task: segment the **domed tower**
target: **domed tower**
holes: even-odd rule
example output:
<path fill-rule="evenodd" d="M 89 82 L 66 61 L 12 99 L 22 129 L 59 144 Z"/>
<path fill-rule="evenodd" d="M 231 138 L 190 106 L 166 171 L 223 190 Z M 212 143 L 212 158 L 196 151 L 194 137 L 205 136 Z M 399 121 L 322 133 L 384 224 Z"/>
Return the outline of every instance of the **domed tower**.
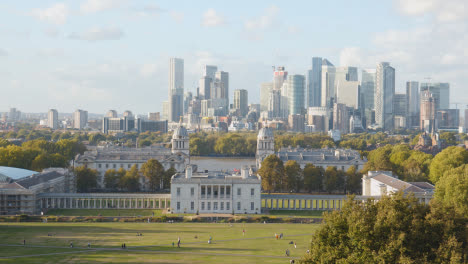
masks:
<path fill-rule="evenodd" d="M 261 166 L 261 162 L 268 156 L 272 154 L 275 154 L 274 145 L 274 137 L 272 129 L 268 127 L 265 127 L 261 128 L 257 137 L 257 142 L 256 163 L 257 167 L 259 170 Z"/>
<path fill-rule="evenodd" d="M 179 125 L 179 127 L 175 130 L 173 135 L 172 138 L 172 153 L 174 154 L 181 153 L 185 154 L 189 157 L 189 137 L 186 128 L 181 125 Z"/>

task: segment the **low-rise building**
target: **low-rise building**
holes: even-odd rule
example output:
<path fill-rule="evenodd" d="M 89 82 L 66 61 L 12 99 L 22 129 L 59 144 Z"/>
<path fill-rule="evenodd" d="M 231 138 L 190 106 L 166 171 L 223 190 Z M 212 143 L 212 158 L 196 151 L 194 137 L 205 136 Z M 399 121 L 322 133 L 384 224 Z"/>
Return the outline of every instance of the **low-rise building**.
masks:
<path fill-rule="evenodd" d="M 227 214 L 234 213 L 238 214 L 243 213 L 254 214 L 261 213 L 261 179 L 259 175 L 254 175 L 250 169 L 245 167 L 241 169 L 241 174 L 231 174 L 223 172 L 200 172 L 194 173 L 191 166 L 187 166 L 185 173 L 178 173 L 173 176 L 171 180 L 171 211 L 177 213 L 223 213 Z"/>

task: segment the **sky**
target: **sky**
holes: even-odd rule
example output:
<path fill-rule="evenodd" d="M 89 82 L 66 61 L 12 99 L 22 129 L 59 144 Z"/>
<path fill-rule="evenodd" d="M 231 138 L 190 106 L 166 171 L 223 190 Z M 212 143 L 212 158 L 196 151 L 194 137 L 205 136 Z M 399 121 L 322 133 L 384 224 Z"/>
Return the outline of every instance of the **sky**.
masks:
<path fill-rule="evenodd" d="M 450 82 L 451 103 L 461 103 L 458 107 L 462 109 L 468 104 L 468 5 L 466 0 L 397 0 L 261 1 L 188 1 L 100 0 L 28 1 L 2 0 L 0 7 L 0 113 L 14 107 L 24 112 L 45 112 L 52 107 L 61 112 L 72 112 L 77 109 L 85 109 L 92 113 L 104 114 L 108 109 L 114 109 L 121 113 L 126 110 L 139 114 L 162 111 L 162 102 L 167 100 L 169 57 L 179 57 L 185 60 L 185 91 L 195 92 L 204 64 L 217 65 L 219 69 L 230 73 L 230 101 L 236 88 L 249 91 L 249 103 L 259 103 L 260 83 L 272 81 L 272 66 L 285 66 L 289 74 L 305 74 L 310 67 L 312 57 L 328 58 L 335 66 L 355 66 L 361 68 L 375 68 L 380 61 L 388 61 L 396 70 L 396 92 L 404 92 L 406 80 Z"/>

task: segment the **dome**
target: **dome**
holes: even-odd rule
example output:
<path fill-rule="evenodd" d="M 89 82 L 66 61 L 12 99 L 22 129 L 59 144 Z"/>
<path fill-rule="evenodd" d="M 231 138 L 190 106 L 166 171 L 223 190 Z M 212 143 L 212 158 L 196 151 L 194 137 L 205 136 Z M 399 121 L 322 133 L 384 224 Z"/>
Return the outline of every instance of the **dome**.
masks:
<path fill-rule="evenodd" d="M 258 138 L 265 138 L 269 137 L 272 138 L 274 137 L 272 129 L 268 127 L 265 127 L 261 128 L 258 134 Z"/>
<path fill-rule="evenodd" d="M 173 139 L 177 139 L 181 138 L 188 137 L 188 134 L 186 128 L 182 126 L 179 126 L 174 132 L 172 137 Z"/>

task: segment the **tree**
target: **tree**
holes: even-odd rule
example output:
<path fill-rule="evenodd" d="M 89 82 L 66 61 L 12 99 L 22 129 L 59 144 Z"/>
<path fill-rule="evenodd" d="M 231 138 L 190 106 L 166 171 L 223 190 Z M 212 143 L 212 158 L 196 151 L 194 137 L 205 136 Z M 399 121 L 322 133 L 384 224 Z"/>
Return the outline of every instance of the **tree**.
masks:
<path fill-rule="evenodd" d="M 105 188 L 111 189 L 115 189 L 118 187 L 119 183 L 119 179 L 117 171 L 114 169 L 110 169 L 106 171 L 104 175 L 104 180 Z"/>
<path fill-rule="evenodd" d="M 37 156 L 36 156 L 31 165 L 31 169 L 37 171 L 41 171 L 46 168 L 64 168 L 69 166 L 68 162 L 66 158 L 59 154 L 50 154 L 44 153 Z"/>
<path fill-rule="evenodd" d="M 303 179 L 302 170 L 299 164 L 294 160 L 290 160 L 288 161 L 287 161 L 284 167 L 285 175 L 286 175 L 287 189 L 288 191 L 292 191 L 299 192 L 300 189 L 303 184 Z"/>
<path fill-rule="evenodd" d="M 350 166 L 348 170 L 346 172 L 346 191 L 352 193 L 360 193 L 362 189 L 361 185 L 362 181 L 362 177 L 357 171 L 356 167 L 354 166 Z"/>
<path fill-rule="evenodd" d="M 430 167 L 429 166 L 430 171 L 429 178 L 435 185 L 445 172 L 453 168 L 455 168 L 467 163 L 468 163 L 468 151 L 463 148 L 459 147 L 452 146 L 445 149 L 436 155 L 432 161 Z"/>
<path fill-rule="evenodd" d="M 335 143 L 331 140 L 325 140 L 324 142 L 323 140 L 321 147 L 324 148 L 331 148 L 335 147 Z"/>
<path fill-rule="evenodd" d="M 363 169 L 363 173 L 367 173 L 369 171 L 376 171 L 380 170 L 387 171 L 393 171 L 393 166 L 390 160 L 390 155 L 392 151 L 392 146 L 390 145 L 386 145 L 386 146 L 378 148 L 374 150 L 369 152 L 368 157 L 368 161 L 365 165 Z"/>
<path fill-rule="evenodd" d="M 144 176 L 148 179 L 151 191 L 154 191 L 160 188 L 163 188 L 163 183 L 164 169 L 160 162 L 155 159 L 151 159 L 142 165 L 142 166 L 141 170 L 140 170 L 143 176 Z"/>
<path fill-rule="evenodd" d="M 454 207 L 456 211 L 468 218 L 468 163 L 461 166 L 447 171 L 446 171 L 436 184 L 435 195 L 435 199 L 439 200 L 442 203 Z"/>
<path fill-rule="evenodd" d="M 76 183 L 77 191 L 80 192 L 87 192 L 91 189 L 97 187 L 97 177 L 98 173 L 97 170 L 91 169 L 84 166 L 79 166 L 81 167 L 76 167 L 74 171 L 76 178 Z"/>
<path fill-rule="evenodd" d="M 275 155 L 270 155 L 264 159 L 258 172 L 262 179 L 262 186 L 263 190 L 268 192 L 275 191 L 281 191 L 283 188 L 283 184 L 285 180 L 285 176 L 283 163 L 281 159 Z"/>
<path fill-rule="evenodd" d="M 456 133 L 452 132 L 445 132 L 441 134 L 440 135 L 440 139 L 443 140 L 444 140 L 445 144 L 447 144 L 449 146 L 453 146 L 457 145 L 458 141 L 457 143 Z"/>
<path fill-rule="evenodd" d="M 177 171 L 174 167 L 170 167 L 164 174 L 163 183 L 163 188 L 166 189 L 170 189 L 171 180 L 172 176 L 174 176 L 177 172 Z"/>
<path fill-rule="evenodd" d="M 5 147 L 7 146 L 12 144 L 7 140 L 2 138 L 0 138 L 0 139 L 0 147 Z"/>
<path fill-rule="evenodd" d="M 304 182 L 304 186 L 310 194 L 313 191 L 321 191 L 323 187 L 322 188 L 323 178 L 323 171 L 319 168 L 315 167 L 312 163 L 307 163 L 303 171 Z"/>
<path fill-rule="evenodd" d="M 310 253 L 303 257 L 301 263 L 464 263 L 467 259 L 468 246 L 466 220 L 462 218 L 451 208 L 434 203 L 430 206 L 419 202 L 412 196 L 406 197 L 401 193 L 389 196 L 384 196 L 378 203 L 371 199 L 363 202 L 354 201 L 352 197 L 345 203 L 342 209 L 324 214 L 324 219 L 319 230 L 313 234 Z"/>
<path fill-rule="evenodd" d="M 127 190 L 127 191 L 134 192 L 138 191 L 140 186 L 139 179 L 139 173 L 138 169 L 136 165 L 133 165 L 130 170 L 126 171 L 125 176 L 122 178 L 121 183 L 121 187 Z"/>
<path fill-rule="evenodd" d="M 344 184 L 344 172 L 336 169 L 337 168 L 333 166 L 329 166 L 325 171 L 324 176 L 324 189 L 330 193 L 334 191 L 339 191 L 343 190 Z"/>

